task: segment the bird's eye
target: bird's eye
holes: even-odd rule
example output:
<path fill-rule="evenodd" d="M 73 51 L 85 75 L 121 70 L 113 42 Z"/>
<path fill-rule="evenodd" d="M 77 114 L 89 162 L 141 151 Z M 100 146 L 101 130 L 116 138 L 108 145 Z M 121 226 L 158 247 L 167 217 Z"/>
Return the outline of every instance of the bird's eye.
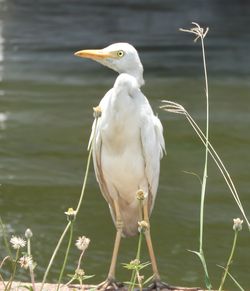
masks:
<path fill-rule="evenodd" d="M 117 56 L 120 57 L 120 58 L 124 56 L 124 51 L 121 50 L 117 52 Z"/>

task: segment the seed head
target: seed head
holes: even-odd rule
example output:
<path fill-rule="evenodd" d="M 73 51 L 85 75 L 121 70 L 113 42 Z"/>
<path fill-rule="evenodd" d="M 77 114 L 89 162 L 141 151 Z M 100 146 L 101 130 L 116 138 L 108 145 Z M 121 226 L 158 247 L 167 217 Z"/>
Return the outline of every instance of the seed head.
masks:
<path fill-rule="evenodd" d="M 65 212 L 64 212 L 67 216 L 67 220 L 70 221 L 74 221 L 76 216 L 76 211 L 72 208 L 67 208 L 69 209 Z"/>
<path fill-rule="evenodd" d="M 146 195 L 145 196 L 145 192 L 141 189 L 139 189 L 136 194 L 136 196 L 139 201 L 143 201 L 144 200 Z"/>
<path fill-rule="evenodd" d="M 21 238 L 16 236 L 12 236 L 10 240 L 10 244 L 11 243 L 13 248 L 15 249 L 19 249 L 25 246 L 26 245 L 26 241 Z"/>
<path fill-rule="evenodd" d="M 75 270 L 75 275 L 78 276 L 83 277 L 85 274 L 84 270 L 79 268 Z"/>
<path fill-rule="evenodd" d="M 196 37 L 194 41 L 195 43 L 199 38 L 204 39 L 207 34 L 209 30 L 208 26 L 206 29 L 205 29 L 201 27 L 200 26 L 198 23 L 194 22 L 191 23 L 195 26 L 193 28 L 189 29 L 184 29 L 180 28 L 179 30 L 185 32 L 191 33 L 195 35 L 196 35 Z"/>
<path fill-rule="evenodd" d="M 19 262 L 19 263 L 21 267 L 21 268 L 28 269 L 28 268 L 33 266 L 33 261 L 31 256 L 29 256 L 25 255 L 21 257 L 18 262 Z"/>
<path fill-rule="evenodd" d="M 143 231 L 143 232 L 149 229 L 149 226 L 148 222 L 144 221 L 143 219 L 142 221 L 138 222 L 139 228 L 138 227 L 139 232 Z"/>
<path fill-rule="evenodd" d="M 140 265 L 140 260 L 139 259 L 135 259 L 131 261 L 130 260 L 130 265 L 136 266 Z"/>
<path fill-rule="evenodd" d="M 233 226 L 233 230 L 236 231 L 241 231 L 242 230 L 242 226 L 243 220 L 239 219 L 241 218 L 235 218 L 237 219 L 233 219 L 233 224 L 234 222 Z"/>
<path fill-rule="evenodd" d="M 33 235 L 32 231 L 28 228 L 29 229 L 26 229 L 25 233 L 25 237 L 28 239 L 30 239 Z"/>
<path fill-rule="evenodd" d="M 90 239 L 84 236 L 80 237 L 79 237 L 76 242 L 75 244 L 78 249 L 82 251 L 84 251 L 88 248 L 90 241 Z"/>
<path fill-rule="evenodd" d="M 101 117 L 102 111 L 101 107 L 99 106 L 95 107 L 93 107 L 94 117 L 94 118 L 98 118 Z"/>

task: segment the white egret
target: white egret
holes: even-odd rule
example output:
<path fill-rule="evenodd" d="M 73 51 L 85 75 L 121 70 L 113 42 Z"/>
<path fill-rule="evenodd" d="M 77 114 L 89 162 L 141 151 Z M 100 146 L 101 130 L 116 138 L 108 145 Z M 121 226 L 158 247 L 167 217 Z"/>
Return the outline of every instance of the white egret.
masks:
<path fill-rule="evenodd" d="M 137 52 L 133 46 L 127 43 L 116 43 L 99 50 L 82 50 L 75 53 L 76 56 L 92 59 L 120 73 L 113 86 L 103 97 L 99 105 L 102 114 L 98 121 L 95 136 L 92 128 L 93 150 L 93 158 L 96 177 L 103 195 L 109 206 L 117 231 L 109 273 L 106 281 L 99 285 L 99 289 L 105 289 L 109 286 L 118 287 L 115 283 L 115 268 L 121 236 L 135 236 L 138 232 L 139 210 L 136 194 L 140 188 L 146 193 L 143 208 L 143 219 L 149 223 L 149 217 L 152 211 L 157 191 L 160 169 L 160 160 L 165 150 L 162 125 L 159 119 L 155 116 L 147 99 L 143 94 L 140 89 L 144 83 L 143 74 L 143 67 Z M 159 285 L 160 278 L 151 241 L 149 227 L 145 232 L 145 236 L 153 269 L 155 282 Z"/>

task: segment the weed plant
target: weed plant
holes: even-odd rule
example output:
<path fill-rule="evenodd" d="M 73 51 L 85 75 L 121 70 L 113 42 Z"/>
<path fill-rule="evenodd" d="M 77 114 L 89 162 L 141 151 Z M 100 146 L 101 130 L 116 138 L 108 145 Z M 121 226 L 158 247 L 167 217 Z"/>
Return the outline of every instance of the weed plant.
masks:
<path fill-rule="evenodd" d="M 89 146 L 89 153 L 87 161 L 86 169 L 83 181 L 83 184 L 79 200 L 76 209 L 76 210 L 70 207 L 66 213 L 68 222 L 64 229 L 62 234 L 58 241 L 44 274 L 41 286 L 39 291 L 42 291 L 48 275 L 57 253 L 67 233 L 69 232 L 69 238 L 67 247 L 62 267 L 60 273 L 56 290 L 59 290 L 61 282 L 67 262 L 70 249 L 72 243 L 73 233 L 73 226 L 82 203 L 86 187 L 93 147 L 93 143 L 92 142 L 95 136 L 96 129 L 97 125 L 97 121 L 101 114 L 99 108 L 94 108 L 94 116 L 95 118 L 93 128 L 93 135 L 90 141 Z M 0 271 L 5 263 L 9 260 L 11 261 L 11 276 L 6 284 L 0 272 L 0 275 L 0 279 L 4 286 L 4 291 L 10 291 L 13 281 L 15 277 L 16 271 L 19 264 L 26 269 L 30 269 L 30 274 L 32 285 L 27 288 L 34 291 L 36 290 L 33 271 L 35 267 L 31 254 L 31 246 L 30 241 L 32 234 L 30 230 L 26 230 L 25 234 L 28 242 L 27 245 L 28 246 L 27 253 L 22 257 L 20 257 L 20 249 L 26 245 L 26 240 L 19 237 L 13 236 L 10 241 L 11 245 L 16 251 L 14 258 L 10 247 L 4 225 L 0 218 L 0 223 L 5 245 L 7 251 L 9 255 L 4 258 L 0 265 Z M 85 275 L 79 275 L 79 268 L 75 273 L 74 279 L 79 279 L 80 282 L 89 277 Z M 82 260 L 80 258 L 78 266 Z M 79 256 L 82 258 L 83 254 Z"/>
<path fill-rule="evenodd" d="M 204 40 L 209 30 L 208 28 L 204 29 L 199 24 L 192 22 L 194 27 L 190 29 L 180 29 L 181 31 L 193 34 L 195 35 L 195 42 L 200 39 L 201 41 L 201 46 L 203 63 L 205 86 L 206 108 L 206 128 L 205 135 L 198 125 L 187 111 L 183 106 L 173 101 L 163 100 L 164 105 L 159 107 L 166 111 L 184 115 L 187 119 L 204 145 L 205 147 L 205 158 L 203 176 L 201 187 L 200 219 L 199 251 L 190 251 L 199 257 L 202 264 L 205 275 L 205 283 L 206 287 L 210 290 L 212 289 L 212 284 L 209 275 L 204 253 L 203 248 L 203 237 L 204 215 L 205 198 L 206 190 L 207 173 L 208 155 L 210 154 L 213 159 L 218 167 L 230 190 L 250 230 L 250 225 L 245 213 L 244 209 L 241 203 L 238 193 L 234 184 L 228 171 L 224 165 L 221 159 L 211 144 L 209 140 L 209 102 L 208 79 L 206 61 L 205 49 Z M 228 271 L 230 266 L 236 245 L 237 237 L 238 233 L 240 229 L 234 226 L 235 234 L 232 250 L 226 266 L 224 269 L 224 273 L 219 287 L 219 291 L 221 291 L 225 280 L 228 274 L 232 279 L 238 288 L 243 289 L 240 285 Z M 238 219 L 234 219 L 234 221 L 240 221 L 242 225 L 243 220 Z"/>

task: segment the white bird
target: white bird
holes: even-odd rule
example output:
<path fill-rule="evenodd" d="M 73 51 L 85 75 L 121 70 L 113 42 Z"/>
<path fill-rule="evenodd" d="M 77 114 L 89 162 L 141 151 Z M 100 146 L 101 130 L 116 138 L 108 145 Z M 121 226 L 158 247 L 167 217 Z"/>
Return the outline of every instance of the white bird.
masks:
<path fill-rule="evenodd" d="M 119 74 L 113 86 L 102 99 L 99 105 L 101 116 L 97 122 L 95 135 L 93 124 L 91 137 L 93 144 L 93 158 L 96 177 L 103 195 L 109 206 L 117 231 L 111 264 L 107 280 L 97 287 L 103 290 L 109 286 L 118 287 L 115 283 L 115 268 L 121 236 L 135 236 L 138 232 L 138 223 L 140 219 L 138 201 L 136 194 L 140 188 L 146 194 L 143 203 L 143 218 L 149 225 L 149 217 L 152 211 L 157 192 L 160 169 L 160 160 L 165 150 L 162 125 L 158 117 L 154 115 L 153 111 L 147 99 L 142 93 L 140 88 L 144 84 L 143 73 L 143 67 L 137 52 L 133 46 L 127 43 L 116 43 L 102 49 L 96 50 L 82 50 L 75 53 L 76 56 L 92 59 L 114 70 Z M 160 278 L 151 241 L 149 226 L 145 231 L 145 236 L 149 251 L 155 282 L 159 284 Z"/>

